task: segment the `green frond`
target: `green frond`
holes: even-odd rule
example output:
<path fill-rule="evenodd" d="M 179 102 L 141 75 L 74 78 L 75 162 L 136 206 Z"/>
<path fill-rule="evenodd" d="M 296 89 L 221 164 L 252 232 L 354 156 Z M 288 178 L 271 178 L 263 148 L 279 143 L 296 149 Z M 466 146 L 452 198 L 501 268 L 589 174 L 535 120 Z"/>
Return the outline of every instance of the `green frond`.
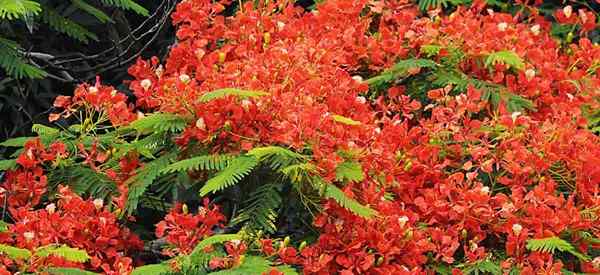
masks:
<path fill-rule="evenodd" d="M 0 171 L 4 171 L 14 169 L 18 166 L 17 165 L 16 160 L 12 159 L 8 159 L 6 160 L 0 160 Z"/>
<path fill-rule="evenodd" d="M 307 160 L 307 157 L 303 155 L 282 147 L 276 146 L 267 146 L 265 147 L 260 147 L 254 148 L 247 153 L 247 155 L 256 157 L 259 162 L 266 164 L 274 170 L 294 164 L 296 164 L 303 160 Z"/>
<path fill-rule="evenodd" d="M 565 162 L 560 161 L 552 164 L 548 170 L 547 170 L 553 180 L 561 187 L 565 188 L 571 192 L 576 190 L 576 184 L 575 173 L 568 169 Z"/>
<path fill-rule="evenodd" d="M 306 182 L 312 184 L 314 180 L 314 175 L 317 173 L 316 168 L 313 164 L 307 163 L 301 163 L 299 164 L 295 164 L 279 169 L 279 172 L 286 176 L 288 178 L 294 183 L 299 184 Z"/>
<path fill-rule="evenodd" d="M 361 125 L 361 122 L 357 121 L 354 120 L 340 115 L 335 115 L 335 114 L 331 116 L 334 121 L 343 124 L 353 126 Z"/>
<path fill-rule="evenodd" d="M 0 245 L 0 254 L 1 254 L 5 255 L 14 260 L 26 260 L 30 258 L 31 257 L 31 253 L 28 249 L 23 249 L 7 245 L 1 244 Z"/>
<path fill-rule="evenodd" d="M 421 46 L 420 51 L 429 57 L 437 56 L 440 52 L 443 47 L 439 45 L 427 44 L 429 45 L 425 45 Z"/>
<path fill-rule="evenodd" d="M 98 37 L 93 33 L 89 31 L 82 26 L 67 18 L 59 14 L 55 10 L 45 5 L 41 15 L 41 20 L 52 28 L 61 33 L 65 34 L 70 37 L 84 43 L 88 43 L 90 39 L 98 42 Z"/>
<path fill-rule="evenodd" d="M 6 71 L 8 75 L 18 79 L 27 78 L 35 79 L 36 78 L 43 78 L 47 75 L 46 72 L 39 68 L 27 63 L 19 51 L 22 50 L 16 42 L 0 37 L 0 68 Z M 0 2 L 0 6 L 2 6 L 2 2 Z M 6 1 L 11 1 L 9 0 L 3 0 Z"/>
<path fill-rule="evenodd" d="M 73 5 L 82 10 L 93 16 L 97 19 L 102 23 L 113 22 L 113 21 L 107 14 L 93 6 L 89 4 L 83 0 L 72 0 L 70 1 L 74 4 Z"/>
<path fill-rule="evenodd" d="M 53 136 L 59 134 L 60 131 L 58 129 L 50 127 L 40 124 L 33 124 L 31 130 L 35 133 L 39 135 L 37 136 L 51 135 Z"/>
<path fill-rule="evenodd" d="M 555 237 L 551 237 L 540 239 L 529 239 L 527 242 L 526 248 L 533 251 L 548 253 L 553 254 L 557 251 L 569 253 L 583 261 L 589 261 L 590 257 L 580 252 L 570 243 L 558 237 L 554 236 Z"/>
<path fill-rule="evenodd" d="M 2 220 L 0 220 L 0 232 L 4 232 L 8 231 L 9 227 L 9 224 Z"/>
<path fill-rule="evenodd" d="M 426 11 L 430 9 L 443 7 L 443 8 L 447 7 L 448 3 L 448 0 L 419 0 L 418 3 L 418 5 L 421 11 Z"/>
<path fill-rule="evenodd" d="M 151 186 L 155 179 L 161 174 L 161 170 L 168 166 L 175 157 L 175 154 L 171 153 L 172 154 L 167 154 L 145 164 L 144 167 L 140 168 L 133 177 L 129 178 L 125 183 L 129 186 L 129 190 L 125 209 L 126 213 L 131 214 L 137 209 L 140 197 L 142 197 L 148 187 Z"/>
<path fill-rule="evenodd" d="M 206 182 L 204 186 L 200 190 L 200 196 L 203 197 L 210 193 L 214 193 L 236 184 L 240 181 L 246 176 L 258 165 L 258 161 L 255 157 L 251 156 L 240 156 L 232 160 L 226 168 L 222 170 L 213 177 Z"/>
<path fill-rule="evenodd" d="M 356 162 L 350 161 L 345 161 L 337 166 L 335 171 L 336 173 L 336 180 L 342 182 L 359 182 L 363 180 L 364 176 L 361 164 Z"/>
<path fill-rule="evenodd" d="M 33 15 L 37 15 L 41 11 L 41 7 L 39 3 L 35 1 L 25 0 L 0 0 L 0 19 L 12 20 L 17 19 L 29 14 Z"/>
<path fill-rule="evenodd" d="M 213 275 L 239 275 L 260 274 L 267 273 L 274 267 L 278 270 L 286 275 L 298 275 L 299 273 L 291 267 L 286 265 L 276 266 L 270 261 L 262 257 L 258 256 L 246 256 L 243 261 L 242 264 L 234 268 L 210 273 L 208 274 Z"/>
<path fill-rule="evenodd" d="M 277 230 L 275 222 L 276 222 L 278 215 L 278 210 L 282 202 L 282 199 L 277 188 L 278 184 L 274 182 L 270 182 L 261 185 L 250 193 L 247 200 L 243 202 L 243 206 L 238 215 L 230 221 L 232 225 L 244 224 L 244 226 L 255 230 L 261 230 L 266 233 L 272 233 Z"/>
<path fill-rule="evenodd" d="M 204 155 L 178 161 L 169 165 L 161 170 L 161 173 L 186 172 L 188 171 L 199 170 L 223 170 L 234 158 L 234 156 L 226 154 L 222 155 Z"/>
<path fill-rule="evenodd" d="M 410 69 L 419 68 L 434 68 L 438 66 L 438 64 L 431 60 L 425 59 L 416 59 L 412 59 L 402 60 L 400 61 L 390 68 L 382 72 L 380 75 L 370 78 L 364 81 L 369 85 L 370 88 L 376 88 L 380 87 L 389 82 L 391 82 L 399 78 L 407 76 Z"/>
<path fill-rule="evenodd" d="M 496 275 L 503 275 L 502 269 L 499 264 L 495 263 L 488 259 L 483 259 L 469 264 L 465 264 L 462 270 L 465 275 L 472 275 L 470 274 L 477 275 L 489 274 Z"/>
<path fill-rule="evenodd" d="M 366 218 L 370 218 L 378 214 L 375 210 L 361 204 L 357 201 L 347 196 L 342 190 L 335 186 L 331 184 L 327 184 L 324 195 L 327 198 L 333 199 L 335 201 L 341 206 L 345 208 L 358 216 Z"/>
<path fill-rule="evenodd" d="M 47 272 L 51 275 L 99 275 L 99 273 L 96 273 L 83 270 L 76 268 L 55 267 L 51 267 L 43 270 Z"/>
<path fill-rule="evenodd" d="M 516 53 L 512 51 L 498 51 L 500 52 L 495 52 L 488 55 L 485 60 L 485 66 L 492 69 L 493 65 L 500 63 L 508 65 L 513 68 L 520 70 L 522 70 L 525 68 L 525 64 L 523 60 Z"/>
<path fill-rule="evenodd" d="M 0 143 L 0 146 L 9 147 L 23 147 L 27 141 L 33 138 L 34 137 L 16 137 L 18 138 L 14 138 L 6 140 L 5 141 Z"/>
<path fill-rule="evenodd" d="M 206 238 L 199 242 L 189 256 L 192 262 L 198 262 L 202 260 L 204 254 L 206 254 L 204 250 L 210 246 L 217 244 L 235 240 L 241 240 L 241 236 L 237 234 L 220 234 L 218 235 L 214 235 Z"/>
<path fill-rule="evenodd" d="M 162 264 L 153 264 L 136 267 L 132 272 L 131 275 L 159 275 L 167 273 L 171 271 L 171 269 L 169 265 L 160 263 Z"/>
<path fill-rule="evenodd" d="M 224 98 L 228 96 L 233 96 L 241 98 L 245 98 L 266 96 L 270 94 L 262 91 L 247 90 L 243 90 L 235 88 L 226 88 L 222 89 L 219 89 L 203 94 L 198 101 L 203 102 L 208 102 L 217 99 Z"/>
<path fill-rule="evenodd" d="M 86 251 L 75 248 L 72 248 L 65 245 L 48 245 L 36 249 L 34 253 L 35 256 L 44 258 L 52 255 L 55 256 L 64 258 L 64 259 L 72 262 L 83 263 L 87 262 L 90 258 Z"/>
<path fill-rule="evenodd" d="M 67 168 L 54 170 L 49 176 L 49 185 L 65 184 L 69 186 L 73 192 L 79 195 L 88 195 L 94 198 L 106 198 L 117 193 L 117 188 L 115 183 L 109 178 L 105 174 L 99 173 L 86 166 L 72 166 Z"/>
<path fill-rule="evenodd" d="M 180 132 L 187 126 L 187 122 L 185 118 L 180 115 L 168 113 L 154 113 L 145 117 L 135 120 L 124 129 L 132 129 L 142 133 L 172 132 Z"/>
<path fill-rule="evenodd" d="M 130 10 L 136 12 L 136 13 L 144 16 L 148 16 L 149 15 L 149 11 L 145 8 L 132 0 L 101 0 L 102 3 L 108 6 L 111 6 L 120 8 L 126 10 Z"/>

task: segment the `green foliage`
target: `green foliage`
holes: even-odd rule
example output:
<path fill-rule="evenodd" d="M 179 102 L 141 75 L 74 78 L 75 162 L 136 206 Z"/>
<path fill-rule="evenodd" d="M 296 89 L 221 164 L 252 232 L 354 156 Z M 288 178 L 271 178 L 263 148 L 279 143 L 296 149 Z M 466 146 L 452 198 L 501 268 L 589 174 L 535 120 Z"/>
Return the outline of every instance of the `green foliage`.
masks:
<path fill-rule="evenodd" d="M 141 266 L 136 268 L 132 271 L 131 275 L 158 275 L 167 273 L 171 271 L 171 269 L 169 265 L 161 263 L 162 264 L 153 264 Z"/>
<path fill-rule="evenodd" d="M 22 51 L 21 47 L 14 41 L 0 37 L 0 68 L 4 69 L 8 74 L 18 79 L 25 78 L 42 78 L 46 76 L 46 73 L 42 70 L 32 65 L 28 64 L 22 55 L 20 51 Z M 11 1 L 9 0 L 3 0 L 6 1 Z M 1 2 L 0 6 L 2 6 Z"/>
<path fill-rule="evenodd" d="M 18 138 L 14 138 L 3 141 L 5 142 L 0 143 L 0 146 L 9 147 L 23 147 L 26 142 L 32 138 L 30 137 L 16 137 Z"/>
<path fill-rule="evenodd" d="M 485 60 L 485 66 L 492 69 L 492 66 L 499 63 L 508 65 L 513 68 L 520 70 L 523 70 L 525 67 L 525 63 L 515 52 L 511 51 L 498 51 L 500 52 L 495 52 L 488 55 Z"/>
<path fill-rule="evenodd" d="M 203 253 L 205 254 L 204 250 L 210 246 L 217 244 L 235 240 L 241 240 L 241 236 L 237 234 L 222 234 L 218 235 L 214 235 L 204 239 L 198 243 L 192 252 L 189 256 L 192 262 L 198 262 L 202 260 Z"/>
<path fill-rule="evenodd" d="M 72 3 L 78 8 L 92 15 L 102 23 L 113 22 L 114 22 L 107 14 L 93 6 L 87 3 L 83 0 L 71 0 Z"/>
<path fill-rule="evenodd" d="M 255 157 L 251 156 L 239 156 L 231 161 L 228 166 L 206 182 L 204 186 L 200 190 L 200 195 L 201 197 L 205 196 L 210 193 L 213 193 L 219 191 L 236 184 L 240 181 L 246 176 L 258 165 L 258 161 Z"/>
<path fill-rule="evenodd" d="M 201 102 L 208 102 L 217 99 L 224 98 L 228 96 L 233 96 L 241 98 L 259 97 L 268 95 L 270 94 L 262 91 L 243 90 L 234 88 L 223 88 L 225 89 L 220 89 L 209 92 L 202 95 L 199 100 Z"/>
<path fill-rule="evenodd" d="M 50 183 L 55 185 L 58 184 L 67 184 L 76 193 L 80 195 L 87 195 L 94 198 L 105 198 L 115 194 L 117 189 L 114 182 L 104 174 L 95 171 L 88 167 L 82 165 L 78 165 L 54 171 L 51 175 Z"/>
<path fill-rule="evenodd" d="M 292 268 L 286 265 L 278 266 L 274 266 L 273 263 L 265 258 L 257 256 L 246 256 L 240 266 L 230 269 L 209 273 L 212 275 L 238 275 L 261 274 L 270 271 L 274 267 L 278 270 L 286 275 L 295 275 L 300 274 Z"/>
<path fill-rule="evenodd" d="M 265 163 L 272 169 L 277 169 L 282 167 L 286 167 L 290 165 L 295 164 L 307 159 L 307 157 L 303 155 L 282 147 L 276 146 L 267 146 L 265 147 L 260 147 L 254 148 L 247 153 L 247 155 L 256 157 L 260 162 Z"/>
<path fill-rule="evenodd" d="M 533 251 L 543 252 L 553 254 L 557 251 L 569 253 L 583 261 L 589 261 L 590 257 L 580 252 L 570 243 L 558 237 L 554 236 L 555 237 L 551 237 L 539 239 L 531 239 L 527 241 L 526 248 Z"/>
<path fill-rule="evenodd" d="M 108 6 L 112 6 L 120 8 L 124 10 L 131 10 L 139 14 L 144 16 L 148 16 L 149 15 L 149 11 L 137 3 L 132 0 L 101 0 L 101 2 Z"/>
<path fill-rule="evenodd" d="M 373 77 L 364 81 L 372 88 L 377 88 L 382 86 L 399 78 L 407 76 L 410 69 L 423 68 L 434 68 L 439 65 L 432 60 L 424 59 L 416 59 L 412 59 L 402 60 L 397 63 L 391 68 L 386 70 L 379 75 Z"/>
<path fill-rule="evenodd" d="M 161 173 L 185 172 L 189 171 L 198 170 L 222 170 L 227 167 L 234 158 L 232 155 L 222 154 L 224 155 L 204 155 L 178 161 L 169 165 L 162 169 L 161 168 Z"/>
<path fill-rule="evenodd" d="M 4 19 L 11 20 L 18 19 L 25 16 L 38 14 L 41 10 L 40 4 L 36 1 L 24 0 L 0 0 L 0 19 Z"/>
<path fill-rule="evenodd" d="M 130 214 L 137 209 L 138 205 L 140 199 L 147 189 L 161 173 L 161 172 L 174 158 L 176 154 L 170 153 L 147 163 L 137 171 L 135 175 L 127 180 L 126 183 L 129 187 L 128 198 L 127 196 L 126 212 Z"/>
<path fill-rule="evenodd" d="M 28 249 L 23 249 L 7 245 L 1 244 L 0 245 L 0 254 L 3 254 L 14 260 L 26 260 L 30 258 L 31 257 L 31 253 Z"/>
<path fill-rule="evenodd" d="M 17 166 L 16 160 L 12 159 L 7 159 L 9 160 L 0 160 L 0 171 L 4 171 L 12 169 L 15 169 Z"/>
<path fill-rule="evenodd" d="M 279 184 L 275 182 L 268 182 L 259 186 L 249 194 L 247 199 L 243 203 L 244 206 L 236 217 L 232 219 L 231 223 L 232 225 L 245 224 L 245 227 L 255 230 L 262 230 L 266 233 L 274 233 L 277 229 L 275 222 L 278 216 L 278 210 L 282 203 L 282 199 L 278 189 Z"/>
<path fill-rule="evenodd" d="M 96 273 L 74 268 L 56 267 L 53 267 L 45 269 L 45 271 L 52 275 L 95 275 L 100 273 Z"/>
<path fill-rule="evenodd" d="M 325 191 L 325 197 L 332 199 L 338 203 L 341 206 L 345 208 L 355 214 L 362 217 L 367 218 L 371 218 L 377 215 L 377 211 L 370 208 L 361 204 L 357 201 L 349 197 L 340 189 L 332 184 L 327 184 Z"/>
<path fill-rule="evenodd" d="M 465 275 L 481 275 L 486 274 L 499 275 L 503 274 L 502 269 L 497 263 L 495 263 L 488 259 L 483 259 L 470 264 L 465 264 L 467 265 L 462 266 L 462 270 Z"/>
<path fill-rule="evenodd" d="M 363 180 L 364 176 L 361 164 L 356 162 L 346 161 L 336 166 L 336 180 L 338 181 L 359 182 Z"/>
<path fill-rule="evenodd" d="M 34 254 L 36 256 L 45 258 L 51 255 L 61 257 L 67 260 L 72 262 L 83 263 L 87 262 L 90 258 L 86 251 L 74 248 L 69 247 L 65 245 L 50 245 L 37 248 Z"/>
<path fill-rule="evenodd" d="M 94 34 L 75 22 L 59 14 L 53 9 L 49 7 L 45 6 L 41 13 L 41 18 L 42 22 L 48 25 L 58 32 L 65 34 L 72 38 L 84 43 L 87 43 L 91 40 L 98 41 L 98 37 Z"/>
<path fill-rule="evenodd" d="M 471 2 L 471 0 L 418 0 L 418 4 L 419 8 L 423 11 L 426 11 L 430 9 L 439 8 L 446 8 L 450 6 L 450 5 L 455 6 L 463 4 L 467 4 Z"/>
<path fill-rule="evenodd" d="M 174 114 L 166 113 L 154 113 L 134 121 L 127 127 L 124 129 L 133 129 L 141 133 L 171 132 L 178 132 L 182 130 L 187 126 L 187 122 L 182 116 Z"/>
<path fill-rule="evenodd" d="M 333 115 L 331 116 L 334 121 L 347 125 L 354 126 L 360 125 L 361 123 L 352 119 L 343 116 L 337 115 Z"/>

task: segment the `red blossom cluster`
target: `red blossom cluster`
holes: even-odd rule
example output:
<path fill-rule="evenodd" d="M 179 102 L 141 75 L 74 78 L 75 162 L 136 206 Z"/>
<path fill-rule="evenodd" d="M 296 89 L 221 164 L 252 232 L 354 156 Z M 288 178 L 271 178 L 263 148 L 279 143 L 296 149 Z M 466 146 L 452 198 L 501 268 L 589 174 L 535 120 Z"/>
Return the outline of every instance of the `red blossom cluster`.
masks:
<path fill-rule="evenodd" d="M 218 227 L 223 227 L 223 223 L 226 219 L 224 215 L 220 212 L 218 207 L 209 205 L 208 199 L 205 199 L 203 206 L 200 206 L 197 214 L 188 213 L 187 205 L 177 205 L 166 215 L 163 221 L 159 222 L 156 226 L 156 235 L 160 238 L 165 237 L 168 244 L 172 246 L 163 251 L 164 255 L 172 256 L 191 253 L 200 240 L 212 235 L 214 230 Z"/>
<path fill-rule="evenodd" d="M 336 185 L 336 166 L 349 159 L 361 164 L 364 180 L 344 184 L 343 192 L 379 212 L 372 220 L 359 217 L 329 200 L 314 222 L 320 233 L 316 242 L 298 251 L 288 246 L 276 251 L 268 241 L 263 243 L 263 253 L 277 256 L 282 262 L 301 266 L 306 274 L 432 274 L 434 263 L 455 264 L 459 260 L 467 264 L 497 256 L 493 252 L 502 251 L 504 272 L 518 266 L 522 274 L 554 274 L 564 268 L 600 273 L 600 260 L 564 263 L 545 252 L 532 252 L 525 247 L 529 239 L 567 235 L 583 254 L 600 247 L 581 236 L 582 231 L 600 238 L 600 138 L 589 131 L 583 110 L 600 108 L 600 48 L 583 35 L 597 26 L 593 12 L 564 7 L 555 14 L 557 22 L 582 25 L 582 37 L 575 43 L 563 45 L 550 35 L 551 23 L 529 6 L 530 13 L 513 15 L 486 10 L 479 0 L 471 10 L 461 7 L 447 16 L 435 10 L 424 17 L 409 0 L 327 0 L 310 13 L 288 1 L 246 1 L 232 17 L 221 14 L 230 1 L 190 0 L 181 2 L 172 16 L 179 40 L 162 66 L 158 59 L 139 60 L 128 70 L 134 78 L 129 84 L 137 98 L 136 109 L 147 113 L 158 112 L 179 114 L 194 119 L 177 139 L 181 148 L 196 146 L 220 153 L 238 153 L 269 144 L 310 151 L 320 177 Z M 465 76 L 506 88 L 493 103 L 487 90 L 470 85 L 462 92 L 453 84 L 431 89 L 420 99 L 411 92 L 414 87 L 396 83 L 379 95 L 369 98 L 370 87 L 363 78 L 377 75 L 404 58 L 427 58 L 439 63 L 454 56 L 453 51 L 462 53 L 457 66 Z M 16 245 L 29 248 L 55 241 L 66 233 L 35 238 L 39 244 L 30 244 L 22 233 L 46 234 L 39 220 L 42 215 L 77 217 L 76 229 L 94 222 L 94 230 L 110 225 L 110 233 L 129 234 L 117 226 L 112 215 L 72 195 L 58 205 L 74 202 L 82 205 L 57 211 L 21 209 L 15 212 L 18 221 L 12 229 Z M 189 254 L 195 246 L 226 218 L 206 202 L 197 215 L 176 207 L 157 225 L 156 236 L 165 238 L 173 247 L 164 251 L 166 255 Z M 65 154 L 59 144 L 47 150 L 31 142 L 19 159 L 20 170 L 8 173 L 4 191 L 25 196 L 11 195 L 8 202 L 14 206 L 36 205 L 45 190 L 45 176 L 37 166 Z M 113 125 L 126 124 L 137 117 L 123 95 L 101 84 L 79 86 L 73 98 L 59 97 L 54 105 L 65 109 L 64 116 L 85 105 L 106 113 Z M 110 245 L 97 247 L 71 232 L 71 237 L 59 241 L 94 252 L 94 267 L 113 272 L 129 269 L 131 259 L 116 252 L 139 246 L 138 239 L 111 235 L 106 236 Z M 268 92 L 267 96 L 246 98 L 231 96 L 209 101 L 201 100 L 203 95 L 223 87 Z M 246 249 L 244 243 L 227 243 L 228 257 L 211 260 L 211 268 L 226 268 L 237 265 Z M 120 174 L 107 172 L 116 182 L 124 182 L 140 164 L 134 155 L 122 160 Z M 522 64 L 486 63 L 486 56 L 507 51 L 515 54 Z M 513 95 L 532 103 L 529 108 L 513 112 L 505 99 Z M 406 77 L 423 75 L 422 68 L 409 69 Z M 568 171 L 568 178 L 558 179 L 556 170 Z M 120 184 L 122 196 L 126 196 L 127 186 Z M 340 116 L 354 123 L 339 123 Z M 105 213 L 104 222 L 95 216 Z"/>
<path fill-rule="evenodd" d="M 34 251 L 37 248 L 52 244 L 64 244 L 70 247 L 85 250 L 91 258 L 89 262 L 85 264 L 88 269 L 101 271 L 107 274 L 126 274 L 131 271 L 134 265 L 132 255 L 143 248 L 143 242 L 128 229 L 121 226 L 113 212 L 107 211 L 103 204 L 102 200 L 83 200 L 66 187 L 59 187 L 58 202 L 46 205 L 44 209 L 32 210 L 24 207 L 12 210 L 13 224 L 9 225 L 8 231 L 1 233 L 2 243 Z M 51 256 L 40 261 L 33 260 L 27 265 L 32 273 L 40 268 L 51 266 L 67 266 L 84 267 L 84 264 L 71 263 L 58 256 Z M 3 265 L 8 267 L 13 265 L 22 266 L 24 263 L 16 263 L 6 256 L 1 256 Z"/>

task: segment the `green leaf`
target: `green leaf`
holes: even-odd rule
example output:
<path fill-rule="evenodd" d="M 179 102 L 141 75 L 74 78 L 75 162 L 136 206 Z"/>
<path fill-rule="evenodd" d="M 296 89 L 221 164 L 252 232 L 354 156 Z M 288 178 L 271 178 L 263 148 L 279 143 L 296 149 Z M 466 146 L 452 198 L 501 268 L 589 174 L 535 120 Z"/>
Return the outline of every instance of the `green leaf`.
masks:
<path fill-rule="evenodd" d="M 268 146 L 264 147 L 260 147 L 254 148 L 247 153 L 247 155 L 256 157 L 260 162 L 266 164 L 270 167 L 275 170 L 281 167 L 285 167 L 290 165 L 299 163 L 301 161 L 306 160 L 307 157 L 303 155 L 282 147 L 276 146 Z"/>
<path fill-rule="evenodd" d="M 480 260 L 473 263 L 463 265 L 465 266 L 462 270 L 465 275 L 469 275 L 472 274 L 476 275 L 483 274 L 502 275 L 503 273 L 501 268 L 498 264 L 493 262 L 488 259 L 482 259 L 484 260 Z"/>
<path fill-rule="evenodd" d="M 286 275 L 298 275 L 299 273 L 291 267 L 286 265 L 274 266 L 272 262 L 262 257 L 256 256 L 246 256 L 243 261 L 242 264 L 237 267 L 230 269 L 209 273 L 211 275 L 239 275 L 262 274 L 268 272 L 274 267 L 278 270 Z"/>
<path fill-rule="evenodd" d="M 56 267 L 53 267 L 45 269 L 45 271 L 52 275 L 99 275 L 99 273 L 96 273 L 75 268 Z"/>
<path fill-rule="evenodd" d="M 0 171 L 4 171 L 14 169 L 18 166 L 17 165 L 16 160 L 12 159 L 7 159 L 9 160 L 0 160 Z"/>
<path fill-rule="evenodd" d="M 28 140 L 33 139 L 33 137 L 16 137 L 18 138 L 14 138 L 3 141 L 5 142 L 0 143 L 0 146 L 9 147 L 23 147 Z"/>
<path fill-rule="evenodd" d="M 513 68 L 515 68 L 519 70 L 523 70 L 525 68 L 525 64 L 523 60 L 516 53 L 512 51 L 498 51 L 500 52 L 495 52 L 488 55 L 485 61 L 485 66 L 489 68 L 498 63 L 506 64 Z"/>
<path fill-rule="evenodd" d="M 141 133 L 171 132 L 179 132 L 187 126 L 187 122 L 184 117 L 180 115 L 168 113 L 155 113 L 136 120 L 131 123 L 123 129 L 133 129 Z"/>
<path fill-rule="evenodd" d="M 101 0 L 101 2 L 105 4 L 105 5 L 117 7 L 126 10 L 131 10 L 139 14 L 144 16 L 148 16 L 149 15 L 149 11 L 145 8 L 132 0 Z"/>
<path fill-rule="evenodd" d="M 44 6 L 41 16 L 42 21 L 57 31 L 61 33 L 65 34 L 70 37 L 84 43 L 88 43 L 90 39 L 98 42 L 98 37 L 93 33 L 89 31 L 82 26 L 58 13 L 58 12 L 48 6 Z"/>
<path fill-rule="evenodd" d="M 280 185 L 276 182 L 268 182 L 259 186 L 249 194 L 247 199 L 243 202 L 243 206 L 238 215 L 231 220 L 231 225 L 245 224 L 243 225 L 254 230 L 262 230 L 266 233 L 273 233 L 278 229 L 275 223 L 278 217 L 278 210 L 282 203 L 282 199 L 277 188 Z"/>
<path fill-rule="evenodd" d="M 237 234 L 220 234 L 218 235 L 214 235 L 204 239 L 198 243 L 190 255 L 191 260 L 194 261 L 198 259 L 196 258 L 201 258 L 204 253 L 205 255 L 204 249 L 210 246 L 220 243 L 236 240 L 241 240 L 241 236 Z"/>
<path fill-rule="evenodd" d="M 78 8 L 92 15 L 102 23 L 113 22 L 114 22 L 109 16 L 102 11 L 91 5 L 82 0 L 71 0 L 72 3 Z"/>
<path fill-rule="evenodd" d="M 160 263 L 162 264 L 153 264 L 141 266 L 136 268 L 132 271 L 131 275 L 158 275 L 170 272 L 171 270 L 170 266 L 168 264 L 164 264 Z"/>
<path fill-rule="evenodd" d="M 29 14 L 33 15 L 37 15 L 41 10 L 40 4 L 35 1 L 23 0 L 0 0 L 0 19 L 4 19 L 11 20 L 17 19 Z"/>
<path fill-rule="evenodd" d="M 200 196 L 203 197 L 210 193 L 214 193 L 236 184 L 247 175 L 258 165 L 258 161 L 255 157 L 251 156 L 240 156 L 232 161 L 228 166 L 206 182 L 204 186 L 200 190 Z"/>
<path fill-rule="evenodd" d="M 33 130 L 31 131 L 39 135 L 37 136 L 50 135 L 56 135 L 60 133 L 60 132 L 58 129 L 50 127 L 40 124 L 33 124 L 31 129 Z"/>
<path fill-rule="evenodd" d="M 134 176 L 130 178 L 124 183 L 129 186 L 129 191 L 127 194 L 126 212 L 130 214 L 137 209 L 140 197 L 144 194 L 146 190 L 160 174 L 162 169 L 168 166 L 169 164 L 174 158 L 176 154 L 173 153 L 167 154 L 157 159 L 147 163 L 142 168 L 138 170 Z"/>
<path fill-rule="evenodd" d="M 334 121 L 344 124 L 354 126 L 361 125 L 361 123 L 360 122 L 343 116 L 337 115 L 335 115 L 335 114 L 331 116 Z"/>
<path fill-rule="evenodd" d="M 583 261 L 589 261 L 590 257 L 580 252 L 570 243 L 558 237 L 554 236 L 546 238 L 538 239 L 529 239 L 527 242 L 526 248 L 533 251 L 543 252 L 553 254 L 557 251 L 569 253 Z"/>
<path fill-rule="evenodd" d="M 223 98 L 229 96 L 234 96 L 243 98 L 266 96 L 270 94 L 262 91 L 247 90 L 243 90 L 234 88 L 225 88 L 216 90 L 204 94 L 199 98 L 200 102 L 208 102 L 217 99 Z"/>
<path fill-rule="evenodd" d="M 18 79 L 27 78 L 33 79 L 44 78 L 47 74 L 46 72 L 39 68 L 28 63 L 23 56 L 21 47 L 16 42 L 0 37 L 0 68 L 4 69 L 8 75 Z M 12 0 L 0 0 L 0 6 L 3 6 L 2 2 L 10 1 Z"/>
<path fill-rule="evenodd" d="M 429 57 L 435 56 L 439 54 L 439 53 L 443 47 L 439 45 L 433 45 L 429 44 L 431 45 L 425 45 L 421 46 L 420 51 L 424 53 Z"/>
<path fill-rule="evenodd" d="M 30 258 L 31 257 L 31 253 L 28 249 L 23 249 L 7 245 L 1 244 L 0 245 L 0 254 L 3 254 L 14 260 L 26 260 Z"/>
<path fill-rule="evenodd" d="M 51 255 L 61 257 L 67 260 L 72 262 L 83 263 L 87 262 L 90 258 L 86 251 L 75 248 L 72 248 L 65 245 L 47 245 L 49 246 L 44 246 L 36 249 L 34 255 L 40 257 L 47 257 Z"/>
<path fill-rule="evenodd" d="M 169 165 L 161 170 L 161 173 L 186 172 L 188 171 L 201 170 L 222 170 L 235 158 L 231 155 L 224 154 L 222 155 L 204 155 L 178 161 Z"/>
<path fill-rule="evenodd" d="M 363 180 L 364 176 L 361 164 L 356 162 L 345 161 L 336 167 L 336 180 L 338 181 L 359 182 Z"/>
<path fill-rule="evenodd" d="M 362 217 L 366 218 L 370 218 L 378 214 L 375 210 L 361 204 L 357 201 L 347 196 L 342 190 L 335 186 L 331 184 L 327 184 L 327 186 L 324 194 L 326 198 L 330 198 L 337 202 L 341 206 L 345 208 L 355 214 Z"/>
<path fill-rule="evenodd" d="M 9 224 L 4 221 L 0 220 L 0 232 L 4 232 L 8 231 L 9 227 Z"/>

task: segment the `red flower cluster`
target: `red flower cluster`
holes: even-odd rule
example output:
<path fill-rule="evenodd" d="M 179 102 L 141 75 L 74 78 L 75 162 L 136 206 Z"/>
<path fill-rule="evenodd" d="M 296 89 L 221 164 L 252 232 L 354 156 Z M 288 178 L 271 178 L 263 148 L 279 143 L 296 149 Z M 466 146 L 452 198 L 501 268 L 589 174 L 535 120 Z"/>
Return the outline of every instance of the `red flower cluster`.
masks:
<path fill-rule="evenodd" d="M 197 214 L 188 213 L 187 205 L 177 205 L 165 216 L 164 220 L 158 223 L 156 227 L 156 234 L 158 238 L 165 237 L 168 244 L 173 246 L 162 251 L 165 255 L 172 256 L 180 254 L 188 254 L 192 252 L 198 242 L 207 237 L 212 235 L 214 230 L 218 227 L 222 227 L 226 219 L 220 212 L 218 207 L 209 205 L 208 199 L 204 199 L 204 206 L 199 207 Z"/>
<path fill-rule="evenodd" d="M 48 204 L 44 209 L 32 210 L 21 208 L 14 210 L 12 214 L 15 223 L 10 225 L 7 232 L 2 233 L 2 243 L 7 243 L 17 247 L 32 250 L 50 244 L 64 244 L 70 247 L 85 250 L 92 259 L 85 264 L 88 269 L 101 271 L 107 274 L 125 274 L 131 271 L 133 266 L 133 260 L 130 256 L 143 248 L 143 243 L 137 236 L 119 224 L 114 214 L 106 210 L 103 206 L 102 200 L 84 200 L 65 187 L 60 187 L 59 194 L 59 200 L 55 203 Z M 59 257 L 50 257 L 42 261 L 34 261 L 28 265 L 31 271 L 36 271 L 38 267 L 59 266 L 78 266 L 82 264 L 70 263 Z M 3 264 L 10 267 L 14 262 L 7 257 L 1 256 Z"/>

